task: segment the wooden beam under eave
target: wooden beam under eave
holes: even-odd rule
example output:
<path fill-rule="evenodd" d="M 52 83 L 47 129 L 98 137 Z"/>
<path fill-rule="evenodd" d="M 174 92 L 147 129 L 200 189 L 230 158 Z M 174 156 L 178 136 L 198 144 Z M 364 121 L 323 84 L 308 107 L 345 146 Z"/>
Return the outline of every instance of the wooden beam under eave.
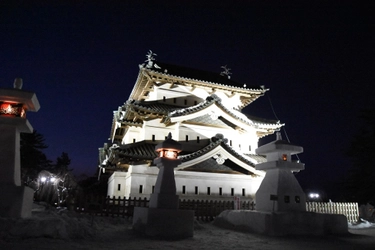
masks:
<path fill-rule="evenodd" d="M 234 91 L 231 91 L 230 94 L 225 93 L 228 98 L 231 98 L 235 95 Z"/>

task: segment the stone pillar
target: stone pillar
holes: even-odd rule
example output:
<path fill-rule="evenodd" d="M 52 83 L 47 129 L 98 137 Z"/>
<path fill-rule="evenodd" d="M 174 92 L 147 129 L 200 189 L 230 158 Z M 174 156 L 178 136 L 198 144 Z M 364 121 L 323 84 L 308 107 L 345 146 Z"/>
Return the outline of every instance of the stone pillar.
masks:
<path fill-rule="evenodd" d="M 291 156 L 295 154 L 303 152 L 303 148 L 301 146 L 293 145 L 281 139 L 280 133 L 277 133 L 277 140 L 262 146 L 256 149 L 256 153 L 262 155 L 266 155 L 267 161 L 256 165 L 256 169 L 266 171 L 266 174 L 256 194 L 256 207 L 257 211 L 281 212 L 290 211 L 306 211 L 306 197 L 301 187 L 292 172 L 295 171 L 299 171 L 304 169 L 304 164 L 299 162 L 292 161 Z"/>
<path fill-rule="evenodd" d="M 22 83 L 22 79 L 16 79 L 15 84 L 16 89 L 6 89 L 0 88 L 0 176 L 0 216 L 9 217 L 21 217 L 23 218 L 31 216 L 31 212 L 34 192 L 31 188 L 22 186 L 21 179 L 20 152 L 20 133 L 30 133 L 34 130 L 26 118 L 26 111 L 38 111 L 40 107 L 39 103 L 34 92 L 21 91 Z"/>
<path fill-rule="evenodd" d="M 154 193 L 150 195 L 150 200 L 149 207 L 152 208 L 177 209 L 178 209 L 178 205 L 179 199 L 178 195 L 176 195 L 176 188 L 174 172 L 174 168 L 179 165 L 180 161 L 176 162 L 176 160 L 171 160 L 164 158 L 157 158 L 154 162 L 158 165 L 159 171 L 157 179 L 155 184 Z"/>
<path fill-rule="evenodd" d="M 194 210 L 179 210 L 178 207 L 179 198 L 176 194 L 176 189 L 174 172 L 174 168 L 178 166 L 181 162 L 177 157 L 182 148 L 181 144 L 173 140 L 170 133 L 168 138 L 163 142 L 155 147 L 160 156 L 153 161 L 159 169 L 157 180 L 155 185 L 154 192 L 150 197 L 149 208 L 137 207 L 134 209 L 133 224 L 133 229 L 137 232 L 144 234 L 147 236 L 156 237 L 164 239 L 178 239 L 190 237 L 193 237 L 194 215 Z"/>

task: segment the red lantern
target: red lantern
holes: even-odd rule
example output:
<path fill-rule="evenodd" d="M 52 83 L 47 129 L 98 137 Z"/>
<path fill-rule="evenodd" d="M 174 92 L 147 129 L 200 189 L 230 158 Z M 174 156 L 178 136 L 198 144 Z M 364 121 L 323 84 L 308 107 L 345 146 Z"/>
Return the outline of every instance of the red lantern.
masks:
<path fill-rule="evenodd" d="M 23 104 L 15 104 L 4 102 L 2 103 L 0 103 L 0 115 L 7 116 L 21 117 L 24 118 L 26 117 L 26 113 L 24 107 L 23 109 Z"/>

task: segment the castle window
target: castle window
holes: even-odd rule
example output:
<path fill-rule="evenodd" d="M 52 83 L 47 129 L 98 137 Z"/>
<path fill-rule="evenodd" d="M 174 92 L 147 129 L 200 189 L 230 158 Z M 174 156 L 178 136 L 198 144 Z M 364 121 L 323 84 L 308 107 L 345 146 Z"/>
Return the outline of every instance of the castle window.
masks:
<path fill-rule="evenodd" d="M 242 188 L 242 196 L 245 196 L 247 194 L 245 192 L 245 188 Z"/>
<path fill-rule="evenodd" d="M 210 195 L 210 187 L 207 187 L 207 195 Z"/>
<path fill-rule="evenodd" d="M 152 189 L 152 193 L 154 193 L 155 186 L 153 184 Z"/>
<path fill-rule="evenodd" d="M 221 197 L 222 193 L 222 188 L 220 186 L 219 190 L 219 194 Z"/>
<path fill-rule="evenodd" d="M 234 196 L 234 188 L 231 188 L 231 196 Z"/>
<path fill-rule="evenodd" d="M 166 98 L 167 97 L 163 96 L 163 102 L 166 102 Z"/>
<path fill-rule="evenodd" d="M 290 197 L 288 196 L 284 196 L 284 201 L 285 203 L 289 203 L 290 201 Z"/>
<path fill-rule="evenodd" d="M 270 196 L 270 200 L 277 201 L 278 200 L 278 196 L 276 195 L 271 194 Z"/>
<path fill-rule="evenodd" d="M 139 193 L 142 194 L 143 192 L 143 185 L 140 185 L 139 188 Z"/>
<path fill-rule="evenodd" d="M 197 136 L 197 143 L 201 142 L 200 141 L 200 138 L 201 137 Z"/>
<path fill-rule="evenodd" d="M 186 194 L 186 188 L 184 184 L 182 187 L 182 194 Z"/>
<path fill-rule="evenodd" d="M 137 142 L 136 141 L 135 137 L 134 139 L 133 137 L 133 143 Z"/>
<path fill-rule="evenodd" d="M 300 203 L 300 197 L 299 196 L 295 196 L 295 201 L 296 203 Z"/>
<path fill-rule="evenodd" d="M 185 136 L 185 141 L 188 142 L 189 140 L 188 135 Z"/>
<path fill-rule="evenodd" d="M 155 141 L 155 135 L 152 135 L 152 141 Z"/>
<path fill-rule="evenodd" d="M 118 184 L 118 191 L 122 190 L 121 189 L 121 184 Z"/>
<path fill-rule="evenodd" d="M 119 128 L 117 128 L 115 134 L 116 135 L 121 135 L 121 129 Z"/>
<path fill-rule="evenodd" d="M 199 193 L 199 191 L 198 186 L 195 186 L 195 194 L 198 195 Z"/>

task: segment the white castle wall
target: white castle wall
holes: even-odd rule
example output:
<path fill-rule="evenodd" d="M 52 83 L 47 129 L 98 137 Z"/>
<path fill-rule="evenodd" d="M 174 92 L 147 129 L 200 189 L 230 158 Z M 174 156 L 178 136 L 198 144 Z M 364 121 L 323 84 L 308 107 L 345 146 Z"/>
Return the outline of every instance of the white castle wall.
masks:
<path fill-rule="evenodd" d="M 240 197 L 244 199 L 254 199 L 255 194 L 259 187 L 263 177 L 255 177 L 244 175 L 209 173 L 182 171 L 175 171 L 176 189 L 180 199 L 210 199 L 214 200 L 221 199 L 231 200 L 235 197 Z M 108 182 L 108 196 L 137 197 L 148 198 L 153 191 L 153 187 L 155 184 L 158 172 L 158 167 L 150 167 L 146 165 L 129 166 L 128 172 L 114 172 Z"/>

